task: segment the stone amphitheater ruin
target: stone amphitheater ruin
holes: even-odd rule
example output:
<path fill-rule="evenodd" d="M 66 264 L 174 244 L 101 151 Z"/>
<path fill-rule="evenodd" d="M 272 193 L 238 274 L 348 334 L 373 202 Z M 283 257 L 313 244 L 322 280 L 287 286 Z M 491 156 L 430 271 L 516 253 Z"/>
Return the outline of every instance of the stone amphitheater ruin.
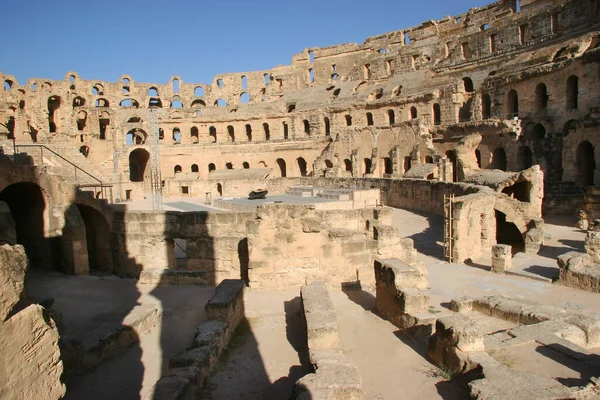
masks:
<path fill-rule="evenodd" d="M 125 74 L 116 83 L 85 79 L 70 71 L 62 81 L 34 78 L 22 83 L 0 71 L 4 87 L 0 92 L 0 347 L 4 359 L 0 373 L 0 399 L 192 399 L 434 399 L 600 399 L 600 194 L 595 152 L 600 142 L 600 0 L 502 0 L 462 14 L 365 39 L 364 43 L 306 49 L 292 56 L 291 64 L 262 71 L 220 74 L 209 84 L 184 82 L 178 75 L 163 84 L 142 83 Z M 265 199 L 248 199 L 251 192 L 269 191 Z"/>

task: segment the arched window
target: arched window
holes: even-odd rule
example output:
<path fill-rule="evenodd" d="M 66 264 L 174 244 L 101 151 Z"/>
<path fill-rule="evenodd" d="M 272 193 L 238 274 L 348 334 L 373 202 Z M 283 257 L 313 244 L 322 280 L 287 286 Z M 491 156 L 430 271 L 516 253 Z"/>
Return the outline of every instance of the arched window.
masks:
<path fill-rule="evenodd" d="M 489 95 L 487 94 L 483 94 L 481 100 L 482 114 L 482 118 L 485 119 L 490 119 L 491 117 L 491 99 Z"/>
<path fill-rule="evenodd" d="M 548 102 L 548 98 L 547 89 L 546 85 L 544 83 L 540 83 L 536 86 L 535 93 L 535 99 L 536 107 L 538 111 L 542 111 L 546 110 Z"/>
<path fill-rule="evenodd" d="M 153 97 L 159 96 L 158 90 L 154 87 L 148 88 L 147 95 Z"/>
<path fill-rule="evenodd" d="M 389 125 L 391 125 L 395 124 L 395 114 L 394 110 L 390 110 L 392 109 L 388 110 L 388 119 Z"/>
<path fill-rule="evenodd" d="M 489 169 L 496 169 L 504 171 L 508 170 L 507 169 L 507 158 L 505 150 L 501 147 L 499 147 L 494 150 L 492 154 L 492 158 L 491 162 L 489 166 Z"/>
<path fill-rule="evenodd" d="M 449 150 L 445 152 L 445 155 L 450 162 L 452 166 L 453 172 L 453 177 L 452 175 L 453 182 L 457 182 L 458 178 L 457 163 L 456 154 L 454 150 Z"/>
<path fill-rule="evenodd" d="M 233 163 L 231 162 L 227 162 L 225 165 L 226 169 L 230 169 L 229 170 L 233 169 Z"/>
<path fill-rule="evenodd" d="M 279 167 L 280 176 L 282 177 L 286 177 L 286 164 L 284 159 L 278 158 L 276 161 L 276 162 Z"/>
<path fill-rule="evenodd" d="M 416 119 L 418 116 L 417 108 L 413 106 L 413 107 L 410 108 L 410 118 L 412 119 Z"/>
<path fill-rule="evenodd" d="M 172 138 L 176 144 L 181 142 L 181 133 L 180 129 L 176 127 L 176 128 L 173 129 L 172 134 Z"/>
<path fill-rule="evenodd" d="M 178 93 L 180 89 L 179 80 L 175 78 L 174 80 L 173 78 L 172 85 L 173 91 L 174 93 Z"/>
<path fill-rule="evenodd" d="M 218 106 L 220 107 L 227 106 L 227 102 L 224 99 L 220 98 L 214 102 L 214 106 Z"/>
<path fill-rule="evenodd" d="M 172 100 L 171 107 L 173 109 L 179 109 L 183 108 L 183 103 L 179 100 L 174 100 L 173 102 Z"/>
<path fill-rule="evenodd" d="M 246 124 L 245 127 L 247 139 L 248 141 L 252 141 L 252 128 L 250 124 Z"/>
<path fill-rule="evenodd" d="M 333 164 L 330 160 L 326 159 L 325 162 L 326 169 L 327 168 L 333 168 Z"/>
<path fill-rule="evenodd" d="M 299 167 L 300 176 L 307 176 L 307 164 L 304 158 L 300 157 L 297 159 L 298 169 Z"/>
<path fill-rule="evenodd" d="M 270 131 L 269 124 L 267 123 L 263 123 L 263 131 L 265 136 L 265 140 L 270 140 Z"/>
<path fill-rule="evenodd" d="M 463 87 L 465 92 L 470 93 L 474 92 L 474 86 L 473 81 L 468 77 L 466 77 L 462 79 L 463 83 Z"/>
<path fill-rule="evenodd" d="M 345 159 L 344 162 L 345 171 L 353 173 L 352 172 L 352 161 L 349 159 Z"/>
<path fill-rule="evenodd" d="M 130 182 L 142 182 L 146 173 L 146 167 L 150 156 L 149 152 L 141 148 L 139 148 L 132 151 L 129 155 L 129 164 Z"/>
<path fill-rule="evenodd" d="M 146 132 L 138 128 L 134 128 L 129 131 L 126 135 L 126 144 L 131 145 L 135 144 L 136 145 L 140 145 L 144 144 L 147 137 L 147 136 Z"/>
<path fill-rule="evenodd" d="M 325 131 L 325 135 L 330 135 L 330 121 L 328 117 L 325 117 L 324 120 Z"/>
<path fill-rule="evenodd" d="M 404 173 L 408 172 L 411 169 L 412 165 L 412 160 L 410 156 L 405 156 L 404 159 L 403 165 Z"/>
<path fill-rule="evenodd" d="M 234 127 L 230 125 L 227 127 L 228 134 L 231 142 L 235 142 L 235 136 Z"/>
<path fill-rule="evenodd" d="M 506 116 L 510 119 L 514 118 L 512 117 L 517 117 L 519 112 L 519 103 L 518 94 L 516 90 L 513 89 L 508 92 L 507 97 L 507 102 L 506 111 L 508 115 Z"/>
<path fill-rule="evenodd" d="M 208 165 L 208 169 L 209 173 L 217 169 L 216 168 L 216 167 L 214 163 L 209 163 Z"/>
<path fill-rule="evenodd" d="M 533 164 L 533 157 L 531 149 L 527 146 L 524 146 L 519 148 L 518 154 L 517 156 L 519 164 L 520 169 L 523 170 L 530 168 Z"/>
<path fill-rule="evenodd" d="M 566 98 L 566 108 L 570 110 L 578 108 L 578 77 L 573 75 L 567 79 Z"/>
<path fill-rule="evenodd" d="M 309 121 L 305 119 L 306 120 L 303 120 L 304 129 L 304 133 L 308 135 L 310 135 L 310 125 Z"/>
<path fill-rule="evenodd" d="M 363 163 L 364 161 L 364 174 L 369 174 L 371 173 L 372 165 L 372 160 L 369 158 L 364 158 Z"/>
<path fill-rule="evenodd" d="M 346 123 L 347 126 L 351 126 L 352 124 L 352 119 L 351 115 L 345 115 L 345 119 Z"/>
<path fill-rule="evenodd" d="M 248 104 L 250 101 L 250 96 L 247 92 L 243 92 L 240 96 L 240 103 L 243 104 Z"/>
<path fill-rule="evenodd" d="M 174 170 L 174 174 L 181 173 L 182 171 L 182 167 L 179 165 L 175 165 Z"/>
<path fill-rule="evenodd" d="M 249 169 L 250 167 L 248 162 L 243 162 L 242 165 L 244 169 Z"/>
<path fill-rule="evenodd" d="M 199 132 L 197 127 L 193 126 L 190 131 L 191 140 L 192 144 L 196 144 L 199 143 Z"/>
<path fill-rule="evenodd" d="M 197 164 L 192 164 L 191 168 L 191 172 L 193 173 L 197 173 L 199 172 L 199 168 Z"/>
<path fill-rule="evenodd" d="M 203 97 L 204 95 L 204 88 L 197 86 L 194 90 L 194 96 L 197 97 Z"/>
<path fill-rule="evenodd" d="M 440 125 L 441 123 L 441 109 L 439 104 L 438 103 L 434 103 L 433 106 L 433 117 L 434 125 Z"/>
<path fill-rule="evenodd" d="M 393 174 L 393 163 L 391 158 L 389 157 L 384 157 L 384 173 L 387 174 Z"/>
<path fill-rule="evenodd" d="M 212 138 L 212 143 L 218 142 L 217 141 L 217 132 L 215 127 L 214 126 L 210 126 L 209 129 L 209 137 Z"/>
<path fill-rule="evenodd" d="M 367 125 L 373 125 L 374 123 L 372 112 L 371 114 L 370 112 L 366 114 L 367 120 Z"/>

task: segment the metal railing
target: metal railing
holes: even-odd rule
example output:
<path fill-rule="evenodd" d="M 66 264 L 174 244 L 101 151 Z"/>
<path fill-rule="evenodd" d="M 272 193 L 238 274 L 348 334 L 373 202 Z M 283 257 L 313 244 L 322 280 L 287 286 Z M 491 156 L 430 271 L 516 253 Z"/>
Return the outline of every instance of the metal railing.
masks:
<path fill-rule="evenodd" d="M 76 186 L 81 189 L 90 188 L 94 189 L 94 197 L 104 199 L 112 203 L 113 201 L 112 185 L 106 184 L 101 180 L 78 166 L 58 153 L 46 146 L 41 144 L 17 144 L 13 142 L 14 161 L 15 165 L 18 165 L 18 156 L 21 148 L 39 149 L 40 163 L 44 165 L 44 152 L 57 157 L 64 162 L 73 167 L 74 178 Z M 80 177 L 90 177 L 93 183 L 79 183 Z M 25 151 L 29 156 L 34 156 L 29 152 Z"/>

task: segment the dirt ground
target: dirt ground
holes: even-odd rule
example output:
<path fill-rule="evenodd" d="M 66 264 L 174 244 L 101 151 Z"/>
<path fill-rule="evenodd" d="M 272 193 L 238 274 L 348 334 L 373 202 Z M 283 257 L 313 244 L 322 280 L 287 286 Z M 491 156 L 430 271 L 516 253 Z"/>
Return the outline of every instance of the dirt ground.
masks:
<path fill-rule="evenodd" d="M 38 297 L 50 296 L 55 298 L 55 307 L 64 314 L 65 332 L 72 336 L 82 335 L 99 321 L 115 325 L 136 304 L 154 304 L 163 310 L 163 320 L 153 331 L 140 338 L 140 343 L 92 371 L 68 381 L 67 399 L 131 399 L 144 398 L 159 377 L 169 357 L 185 349 L 192 339 L 195 329 L 204 319 L 204 304 L 212 295 L 213 289 L 193 286 L 153 287 L 110 277 L 69 277 L 59 274 L 32 276 L 30 291 Z M 567 251 L 582 249 L 585 234 L 570 226 L 570 221 L 547 221 L 547 230 L 551 236 L 539 255 L 516 256 L 523 270 L 534 265 L 538 267 L 517 275 L 499 275 L 488 272 L 483 264 L 474 266 L 451 264 L 442 261 L 442 218 L 432 215 L 424 215 L 394 209 L 393 220 L 403 236 L 411 237 L 420 253 L 420 259 L 428 265 L 431 303 L 436 310 L 443 311 L 451 299 L 467 295 L 476 296 L 500 293 L 599 315 L 600 307 L 599 295 L 548 283 L 547 275 L 557 272 L 555 257 Z M 209 399 L 287 399 L 295 381 L 309 371 L 300 311 L 299 287 L 284 291 L 246 291 L 246 320 L 237 331 L 217 370 L 207 382 L 203 397 Z M 375 303 L 373 293 L 362 291 L 343 292 L 333 287 L 331 293 L 339 321 L 342 351 L 360 369 L 366 399 L 463 399 L 467 393 L 458 384 L 446 381 L 445 374 L 427 361 L 425 342 L 403 335 L 391 324 L 370 311 Z M 525 361 L 515 360 L 513 353 L 498 355 L 523 369 L 528 365 Z"/>

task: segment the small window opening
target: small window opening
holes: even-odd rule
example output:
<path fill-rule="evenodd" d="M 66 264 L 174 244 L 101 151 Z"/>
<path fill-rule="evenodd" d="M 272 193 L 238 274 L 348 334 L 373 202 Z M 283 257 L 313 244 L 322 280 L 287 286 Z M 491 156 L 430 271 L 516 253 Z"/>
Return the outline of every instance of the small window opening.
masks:
<path fill-rule="evenodd" d="M 247 78 L 246 76 L 243 76 L 241 77 L 242 89 L 247 89 Z"/>
<path fill-rule="evenodd" d="M 351 115 L 345 115 L 346 126 L 351 126 L 352 124 L 352 119 Z"/>
<path fill-rule="evenodd" d="M 366 114 L 367 120 L 367 125 L 372 125 L 374 124 L 373 117 L 372 113 L 368 113 Z"/>
<path fill-rule="evenodd" d="M 172 82 L 172 86 L 173 90 L 174 93 L 178 93 L 180 89 L 180 84 L 178 79 L 174 79 Z"/>
<path fill-rule="evenodd" d="M 217 85 L 219 88 L 223 88 L 224 84 L 222 79 L 217 79 Z"/>
<path fill-rule="evenodd" d="M 197 97 L 203 97 L 204 95 L 204 88 L 197 86 L 194 90 L 194 96 Z"/>

